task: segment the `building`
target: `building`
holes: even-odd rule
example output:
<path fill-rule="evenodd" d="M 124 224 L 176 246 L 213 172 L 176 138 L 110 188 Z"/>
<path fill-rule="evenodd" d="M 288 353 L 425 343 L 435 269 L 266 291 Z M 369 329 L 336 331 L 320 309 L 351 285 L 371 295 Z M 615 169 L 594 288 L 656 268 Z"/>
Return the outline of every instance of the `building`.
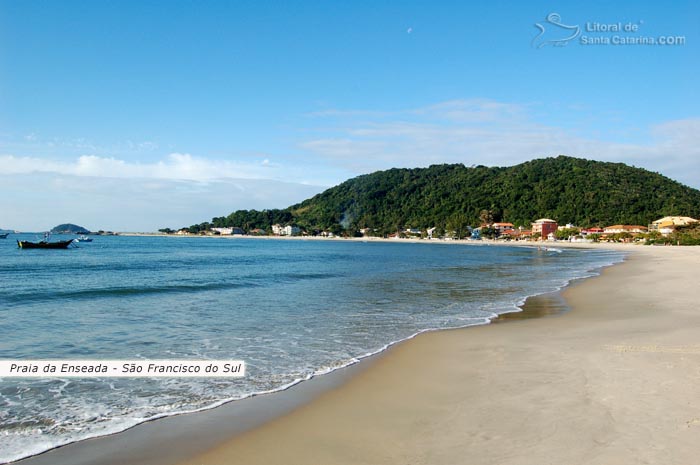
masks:
<path fill-rule="evenodd" d="M 217 232 L 218 234 L 223 235 L 243 235 L 246 233 L 245 232 L 242 228 L 238 227 L 213 227 L 215 228 L 211 228 L 211 231 Z"/>
<path fill-rule="evenodd" d="M 290 236 L 294 236 L 299 235 L 301 231 L 299 227 L 290 225 L 286 225 L 288 226 L 283 227 L 280 235 Z"/>
<path fill-rule="evenodd" d="M 514 225 L 511 223 L 499 222 L 491 224 L 491 228 L 495 230 L 498 236 L 502 235 L 505 231 L 514 229 Z"/>
<path fill-rule="evenodd" d="M 502 232 L 499 237 L 503 239 L 520 240 L 529 239 L 531 235 L 531 230 L 524 230 L 521 226 L 517 229 L 508 229 Z"/>
<path fill-rule="evenodd" d="M 272 234 L 279 236 L 294 236 L 299 235 L 301 231 L 299 227 L 290 225 L 284 226 L 278 225 L 280 224 L 276 224 L 271 226 Z"/>
<path fill-rule="evenodd" d="M 648 228 L 643 226 L 637 225 L 615 225 L 609 226 L 604 228 L 603 232 L 606 234 L 626 233 L 635 234 L 646 233 Z"/>
<path fill-rule="evenodd" d="M 694 223 L 699 221 L 690 217 L 676 216 L 667 216 L 653 222 L 649 226 L 648 231 L 655 231 L 665 235 L 671 234 L 677 226 L 683 226 Z"/>
<path fill-rule="evenodd" d="M 233 233 L 233 228 L 227 227 L 215 227 L 210 229 L 213 231 L 221 235 L 232 235 Z"/>
<path fill-rule="evenodd" d="M 604 233 L 604 229 L 599 227 L 590 227 L 592 228 L 583 229 L 579 232 L 582 236 L 586 236 L 590 234 L 602 234 Z"/>
<path fill-rule="evenodd" d="M 553 220 L 545 218 L 543 218 L 535 221 L 532 225 L 531 231 L 533 235 L 539 233 L 542 239 L 548 238 L 550 234 L 554 234 L 557 230 L 558 226 L 557 222 Z"/>

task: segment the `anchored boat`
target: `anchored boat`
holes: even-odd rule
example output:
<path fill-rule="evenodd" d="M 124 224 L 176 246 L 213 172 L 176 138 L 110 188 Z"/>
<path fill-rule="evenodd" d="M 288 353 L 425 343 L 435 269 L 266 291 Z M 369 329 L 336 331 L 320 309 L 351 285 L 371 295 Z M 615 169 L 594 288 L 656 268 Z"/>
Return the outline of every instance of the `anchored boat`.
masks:
<path fill-rule="evenodd" d="M 25 241 L 17 240 L 18 247 L 24 249 L 66 249 L 72 242 L 73 244 L 73 239 L 68 240 L 56 241 L 50 241 L 50 233 L 46 233 L 43 240 L 35 242 L 29 241 Z"/>
<path fill-rule="evenodd" d="M 19 247 L 23 249 L 38 249 L 36 248 L 45 249 L 63 249 L 67 248 L 73 241 L 72 239 L 65 241 L 56 241 L 52 242 L 44 241 L 35 242 L 27 241 L 17 241 Z"/>

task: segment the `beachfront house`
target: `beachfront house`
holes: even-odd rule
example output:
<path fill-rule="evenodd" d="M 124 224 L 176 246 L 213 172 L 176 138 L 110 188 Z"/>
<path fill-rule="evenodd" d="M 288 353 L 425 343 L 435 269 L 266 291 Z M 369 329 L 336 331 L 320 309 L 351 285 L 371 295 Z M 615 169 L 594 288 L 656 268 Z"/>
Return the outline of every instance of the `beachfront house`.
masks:
<path fill-rule="evenodd" d="M 283 228 L 282 229 L 281 235 L 288 236 L 294 236 L 299 235 L 301 231 L 299 227 L 290 225 L 288 225 Z"/>
<path fill-rule="evenodd" d="M 580 232 L 581 235 L 585 237 L 586 236 L 592 234 L 596 234 L 600 235 L 604 233 L 604 229 L 599 227 L 593 227 L 589 228 L 583 229 Z"/>
<path fill-rule="evenodd" d="M 532 227 L 531 229 L 533 235 L 539 233 L 542 240 L 547 239 L 557 231 L 558 226 L 557 222 L 551 219 L 545 218 L 541 218 L 532 223 Z"/>
<path fill-rule="evenodd" d="M 517 229 L 507 229 L 499 235 L 499 239 L 512 240 L 518 240 L 529 239 L 530 235 L 531 235 L 531 231 L 525 230 L 521 227 Z"/>
<path fill-rule="evenodd" d="M 243 235 L 246 233 L 245 232 L 242 228 L 238 227 L 215 227 L 210 229 L 212 231 L 219 234 L 220 235 Z"/>
<path fill-rule="evenodd" d="M 606 234 L 617 234 L 621 233 L 638 234 L 647 233 L 647 227 L 638 225 L 612 225 L 604 228 L 603 233 Z"/>
<path fill-rule="evenodd" d="M 283 226 L 276 224 L 271 226 L 271 228 L 273 235 L 282 236 L 294 236 L 298 235 L 302 232 L 299 227 L 290 225 Z"/>
<path fill-rule="evenodd" d="M 495 230 L 497 236 L 501 236 L 505 231 L 512 230 L 514 229 L 514 225 L 512 223 L 500 222 L 496 222 L 491 225 L 491 228 Z"/>
<path fill-rule="evenodd" d="M 229 227 L 213 227 L 215 228 L 211 228 L 211 231 L 220 235 L 233 235 L 232 231 L 233 229 Z"/>
<path fill-rule="evenodd" d="M 649 225 L 648 230 L 658 232 L 665 236 L 670 235 L 674 231 L 677 226 L 683 226 L 694 223 L 699 221 L 690 217 L 676 216 L 668 216 L 657 220 L 653 222 Z"/>

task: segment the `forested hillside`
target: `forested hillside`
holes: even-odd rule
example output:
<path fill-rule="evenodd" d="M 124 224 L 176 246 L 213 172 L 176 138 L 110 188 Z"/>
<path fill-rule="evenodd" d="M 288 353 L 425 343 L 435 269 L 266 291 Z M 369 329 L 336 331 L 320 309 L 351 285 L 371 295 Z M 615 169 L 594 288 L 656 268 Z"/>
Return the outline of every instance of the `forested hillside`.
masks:
<path fill-rule="evenodd" d="M 294 224 L 308 231 L 323 230 L 352 232 L 365 227 L 376 229 L 380 232 L 392 232 L 400 228 L 457 227 L 464 224 L 478 225 L 485 219 L 527 226 L 536 218 L 549 217 L 563 223 L 572 223 L 584 227 L 596 225 L 627 224 L 646 225 L 657 218 L 669 215 L 700 216 L 700 192 L 656 173 L 618 163 L 599 162 L 563 156 L 555 158 L 538 159 L 511 167 L 466 167 L 460 164 L 441 165 L 412 169 L 392 169 L 356 177 L 300 203 L 283 210 L 241 210 L 200 225 L 193 225 L 190 229 L 199 230 L 214 226 L 237 226 L 249 230 L 255 228 L 269 229 L 271 223 Z"/>

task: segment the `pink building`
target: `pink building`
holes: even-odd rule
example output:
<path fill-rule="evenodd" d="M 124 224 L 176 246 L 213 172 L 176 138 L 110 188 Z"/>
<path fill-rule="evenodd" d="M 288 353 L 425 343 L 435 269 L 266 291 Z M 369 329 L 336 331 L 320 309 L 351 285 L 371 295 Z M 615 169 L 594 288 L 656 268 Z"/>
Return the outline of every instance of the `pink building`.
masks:
<path fill-rule="evenodd" d="M 541 239 L 546 239 L 550 233 L 553 234 L 557 231 L 558 225 L 556 221 L 549 219 L 543 218 L 535 221 L 532 225 L 532 234 L 540 233 Z"/>

